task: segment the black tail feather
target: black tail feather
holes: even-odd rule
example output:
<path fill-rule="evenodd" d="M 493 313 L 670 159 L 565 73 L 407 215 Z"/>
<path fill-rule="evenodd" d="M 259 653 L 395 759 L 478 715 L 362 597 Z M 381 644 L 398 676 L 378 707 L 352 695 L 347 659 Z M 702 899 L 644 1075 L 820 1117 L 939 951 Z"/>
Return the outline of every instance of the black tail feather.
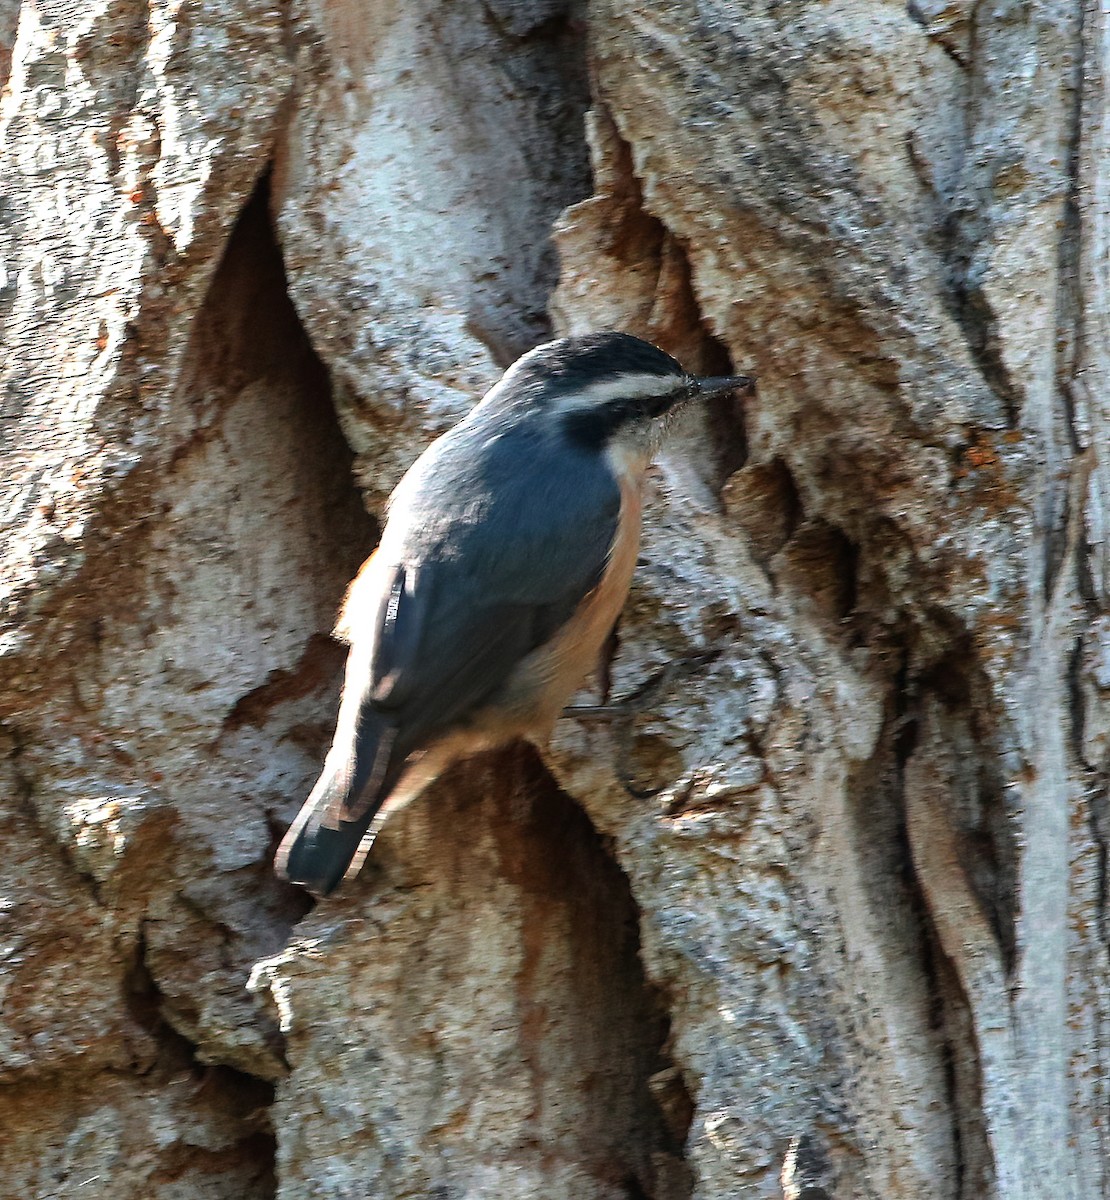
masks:
<path fill-rule="evenodd" d="M 274 859 L 277 875 L 325 897 L 341 883 L 374 819 L 396 783 L 400 765 L 392 761 L 394 730 L 364 711 L 361 715 L 349 746 L 342 746 L 341 724 L 320 777 L 283 840 Z"/>
<path fill-rule="evenodd" d="M 335 828 L 310 820 L 298 829 L 296 822 L 279 850 L 275 866 L 279 874 L 291 882 L 300 884 L 319 896 L 329 896 L 343 879 L 372 821 L 374 812 L 371 808 L 358 822 L 342 822 Z"/>

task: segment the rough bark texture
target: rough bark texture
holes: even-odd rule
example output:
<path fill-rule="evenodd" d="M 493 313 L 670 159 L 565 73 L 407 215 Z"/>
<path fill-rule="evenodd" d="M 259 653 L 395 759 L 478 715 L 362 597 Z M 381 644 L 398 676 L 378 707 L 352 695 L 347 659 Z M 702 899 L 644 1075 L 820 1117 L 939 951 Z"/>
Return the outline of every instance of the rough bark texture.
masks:
<path fill-rule="evenodd" d="M 1015 1200 L 1108 1196 L 1107 764 L 1110 753 L 1110 471 L 1106 464 L 1110 282 L 1110 25 L 1098 4 L 818 4 L 512 0 L 356 4 L 348 0 L 0 0 L 0 406 L 4 535 L 0 551 L 0 1195 L 15 1197 L 324 1198 Z M 550 333 L 606 326 L 649 336 L 701 371 L 756 370 L 759 396 L 689 415 L 652 478 L 642 559 L 611 670 L 617 696 L 662 672 L 641 711 L 612 727 L 563 723 L 546 758 L 520 747 L 461 766 L 386 827 L 360 880 L 318 908 L 270 875 L 272 848 L 311 784 L 331 731 L 342 653 L 327 635 L 343 587 L 374 542 L 384 499 L 408 462 L 523 350 Z"/>

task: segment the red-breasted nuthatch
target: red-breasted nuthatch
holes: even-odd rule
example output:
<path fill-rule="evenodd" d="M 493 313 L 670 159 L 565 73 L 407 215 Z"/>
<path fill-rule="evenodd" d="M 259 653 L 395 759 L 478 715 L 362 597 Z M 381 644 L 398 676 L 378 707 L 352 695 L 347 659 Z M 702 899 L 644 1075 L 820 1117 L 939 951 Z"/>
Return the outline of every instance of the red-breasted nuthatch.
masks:
<path fill-rule="evenodd" d="M 608 332 L 557 340 L 534 349 L 516 362 L 465 419 L 425 449 L 393 492 L 380 544 L 347 591 L 337 631 L 350 645 L 336 732 L 320 777 L 275 856 L 277 873 L 324 896 L 358 869 L 381 822 L 457 759 L 522 737 L 543 745 L 567 702 L 596 663 L 623 605 L 638 557 L 644 474 L 670 414 L 683 402 L 750 386 L 750 377 L 696 378 L 668 354 L 630 335 Z"/>

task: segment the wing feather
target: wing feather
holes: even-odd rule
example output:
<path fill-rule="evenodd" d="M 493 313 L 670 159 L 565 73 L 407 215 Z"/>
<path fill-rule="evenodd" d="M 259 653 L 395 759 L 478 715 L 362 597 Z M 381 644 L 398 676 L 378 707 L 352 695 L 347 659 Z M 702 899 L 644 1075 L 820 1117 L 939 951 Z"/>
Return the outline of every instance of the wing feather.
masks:
<path fill-rule="evenodd" d="M 589 458 L 549 461 L 528 438 L 510 433 L 424 455 L 396 493 L 379 555 L 385 555 L 373 618 L 375 642 L 365 703 L 399 728 L 394 754 L 407 755 L 476 708 L 502 685 L 523 657 L 550 638 L 572 615 L 601 578 L 616 535 L 620 509 L 620 489 L 605 465 Z"/>

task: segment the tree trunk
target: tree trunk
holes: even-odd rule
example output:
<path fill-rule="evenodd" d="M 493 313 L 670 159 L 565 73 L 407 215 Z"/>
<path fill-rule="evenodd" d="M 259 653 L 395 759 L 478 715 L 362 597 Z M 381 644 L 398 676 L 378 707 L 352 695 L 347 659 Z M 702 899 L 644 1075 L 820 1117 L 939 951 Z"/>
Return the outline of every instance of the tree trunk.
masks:
<path fill-rule="evenodd" d="M 1108 1196 L 1106 862 L 1110 741 L 1110 470 L 1105 463 L 1110 335 L 1110 24 L 1099 4 L 632 3 L 271 0 L 0 0 L 4 201 L 0 210 L 0 446 L 5 520 L 0 573 L 0 827 L 0 1193 L 10 1197 L 650 1200 L 1028 1200 Z M 344 586 L 374 544 L 385 498 L 409 462 L 524 350 L 552 334 L 603 327 L 647 336 L 700 372 L 755 371 L 759 393 L 685 418 L 650 481 L 644 547 L 610 672 L 616 697 L 655 679 L 642 710 L 610 727 L 563 721 L 546 756 L 518 746 L 462 764 L 385 827 L 359 880 L 318 907 L 271 875 L 272 849 L 316 776 L 334 719 L 343 652 L 327 635 Z"/>

